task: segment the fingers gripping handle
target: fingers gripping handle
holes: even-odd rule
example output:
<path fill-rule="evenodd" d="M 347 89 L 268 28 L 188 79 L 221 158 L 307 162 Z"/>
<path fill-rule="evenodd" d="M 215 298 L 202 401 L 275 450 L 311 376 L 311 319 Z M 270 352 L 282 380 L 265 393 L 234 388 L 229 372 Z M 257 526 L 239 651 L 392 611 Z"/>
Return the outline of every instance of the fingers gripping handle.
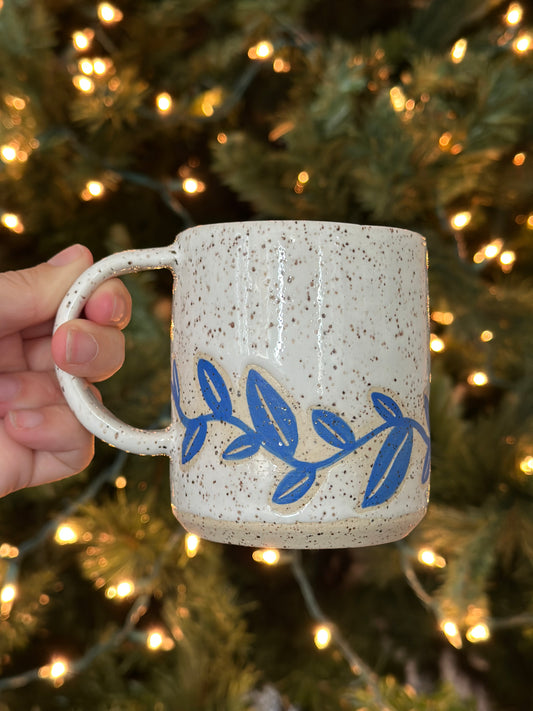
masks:
<path fill-rule="evenodd" d="M 56 367 L 57 377 L 67 402 L 82 425 L 96 436 L 112 445 L 136 454 L 159 455 L 164 454 L 172 457 L 173 441 L 171 428 L 156 430 L 139 429 L 124 423 L 99 402 L 85 379 L 73 376 Z M 172 245 L 164 248 L 125 251 L 110 256 L 96 263 L 86 270 L 73 285 L 62 301 L 57 313 L 54 331 L 65 322 L 79 317 L 87 301 L 98 285 L 111 278 L 150 269 L 168 268 L 172 270 L 176 249 Z"/>

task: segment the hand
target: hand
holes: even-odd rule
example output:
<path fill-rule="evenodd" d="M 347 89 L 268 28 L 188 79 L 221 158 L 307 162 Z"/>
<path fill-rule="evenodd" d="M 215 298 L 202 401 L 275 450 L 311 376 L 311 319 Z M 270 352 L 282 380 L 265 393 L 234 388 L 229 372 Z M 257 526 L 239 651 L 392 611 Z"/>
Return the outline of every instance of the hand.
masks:
<path fill-rule="evenodd" d="M 52 337 L 53 319 L 63 296 L 74 281 L 93 261 L 90 251 L 81 245 L 74 245 L 61 252 L 46 263 L 28 269 L 0 274 L 0 496 L 16 490 L 57 480 L 79 472 L 89 464 L 94 452 L 94 440 L 73 415 L 65 401 L 55 375 L 54 362 L 68 372 L 95 382 L 106 379 L 119 369 L 124 360 L 124 337 L 121 331 L 129 322 L 131 311 L 131 298 L 125 286 L 117 279 L 108 281 L 97 289 L 86 304 L 83 319 L 74 320 L 62 325 Z"/>

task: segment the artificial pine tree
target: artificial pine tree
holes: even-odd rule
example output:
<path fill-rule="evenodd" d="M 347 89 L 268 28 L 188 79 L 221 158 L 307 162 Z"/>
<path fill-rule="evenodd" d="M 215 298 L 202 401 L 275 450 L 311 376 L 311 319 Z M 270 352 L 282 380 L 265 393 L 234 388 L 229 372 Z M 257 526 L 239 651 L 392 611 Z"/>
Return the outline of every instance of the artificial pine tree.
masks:
<path fill-rule="evenodd" d="M 0 710 L 195 711 L 347 710 L 524 711 L 531 708 L 533 649 L 533 294 L 533 47 L 531 6 L 499 0 L 123 0 L 116 4 L 66 0 L 0 0 L 0 251 L 2 270 L 30 266 L 77 240 L 89 246 L 97 258 L 119 249 L 165 245 L 187 225 L 255 218 L 317 219 L 405 227 L 423 233 L 428 239 L 432 337 L 432 488 L 429 514 L 405 541 L 367 549 L 269 554 L 187 538 L 170 513 L 166 460 L 124 455 L 100 443 L 90 469 L 73 479 L 10 495 L 0 502 Z M 126 280 L 135 300 L 124 368 L 102 387 L 105 403 L 123 419 L 138 426 L 159 426 L 168 418 L 169 386 L 168 342 L 169 282 L 162 274 L 147 273 Z"/>

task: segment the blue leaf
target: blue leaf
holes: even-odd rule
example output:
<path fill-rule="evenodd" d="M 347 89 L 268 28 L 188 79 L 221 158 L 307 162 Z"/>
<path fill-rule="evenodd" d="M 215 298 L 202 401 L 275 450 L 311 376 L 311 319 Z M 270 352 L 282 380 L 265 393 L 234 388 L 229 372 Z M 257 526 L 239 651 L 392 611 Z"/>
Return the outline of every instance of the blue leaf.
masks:
<path fill-rule="evenodd" d="M 298 440 L 298 433 L 296 419 L 290 407 L 274 388 L 262 377 L 258 371 L 250 370 L 247 377 L 246 390 L 247 401 L 251 417 L 256 430 L 265 448 L 272 453 L 277 454 L 281 452 L 288 454 L 294 454 Z"/>
<path fill-rule="evenodd" d="M 400 408 L 392 398 L 382 393 L 374 392 L 371 395 L 372 402 L 376 411 L 385 421 L 390 422 L 397 418 L 402 419 L 403 415 Z"/>
<path fill-rule="evenodd" d="M 351 429 L 345 421 L 339 416 L 332 412 L 318 409 L 312 411 L 312 421 L 315 430 L 320 437 L 329 444 L 340 449 L 348 450 L 354 449 L 355 443 L 355 438 Z"/>
<path fill-rule="evenodd" d="M 204 444 L 207 432 L 207 423 L 204 417 L 200 417 L 190 421 L 186 428 L 182 445 L 182 463 L 184 464 L 190 461 L 200 450 Z"/>
<path fill-rule="evenodd" d="M 396 426 L 392 429 L 380 450 L 373 465 L 362 504 L 363 508 L 384 503 L 396 492 L 403 480 L 407 471 L 411 456 L 413 441 L 413 431 L 411 427 Z"/>
<path fill-rule="evenodd" d="M 424 461 L 423 467 L 422 480 L 421 478 L 422 483 L 426 483 L 428 481 L 430 474 L 430 470 L 431 450 L 429 445 L 428 445 Z"/>
<path fill-rule="evenodd" d="M 315 481 L 316 475 L 316 465 L 303 463 L 301 468 L 296 468 L 290 471 L 282 480 L 277 487 L 272 498 L 273 503 L 282 505 L 296 502 L 304 496 Z"/>
<path fill-rule="evenodd" d="M 254 433 L 247 433 L 238 437 L 232 442 L 230 444 L 222 454 L 222 458 L 228 460 L 241 460 L 253 456 L 259 449 L 261 445 L 261 439 Z"/>
<path fill-rule="evenodd" d="M 213 364 L 204 359 L 200 359 L 197 366 L 200 388 L 205 401 L 217 419 L 225 420 L 232 415 L 232 406 L 230 396 L 224 380 Z"/>

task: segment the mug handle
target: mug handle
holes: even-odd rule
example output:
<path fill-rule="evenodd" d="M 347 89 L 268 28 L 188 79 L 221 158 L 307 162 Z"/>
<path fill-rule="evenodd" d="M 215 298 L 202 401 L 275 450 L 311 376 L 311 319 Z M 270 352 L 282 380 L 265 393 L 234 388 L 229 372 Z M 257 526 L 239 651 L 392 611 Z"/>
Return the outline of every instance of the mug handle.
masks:
<path fill-rule="evenodd" d="M 172 456 L 174 440 L 171 425 L 165 429 L 151 430 L 137 428 L 123 422 L 109 411 L 96 397 L 85 379 L 69 374 L 56 366 L 56 374 L 67 403 L 83 426 L 92 433 L 109 444 L 135 454 L 162 455 Z M 71 287 L 65 296 L 57 312 L 54 328 L 54 332 L 59 326 L 72 319 L 79 317 L 87 301 L 97 286 L 109 279 L 131 273 L 147 270 L 166 268 L 172 271 L 178 250 L 174 244 L 164 248 L 129 250 L 111 255 L 95 263 L 83 273 Z"/>

